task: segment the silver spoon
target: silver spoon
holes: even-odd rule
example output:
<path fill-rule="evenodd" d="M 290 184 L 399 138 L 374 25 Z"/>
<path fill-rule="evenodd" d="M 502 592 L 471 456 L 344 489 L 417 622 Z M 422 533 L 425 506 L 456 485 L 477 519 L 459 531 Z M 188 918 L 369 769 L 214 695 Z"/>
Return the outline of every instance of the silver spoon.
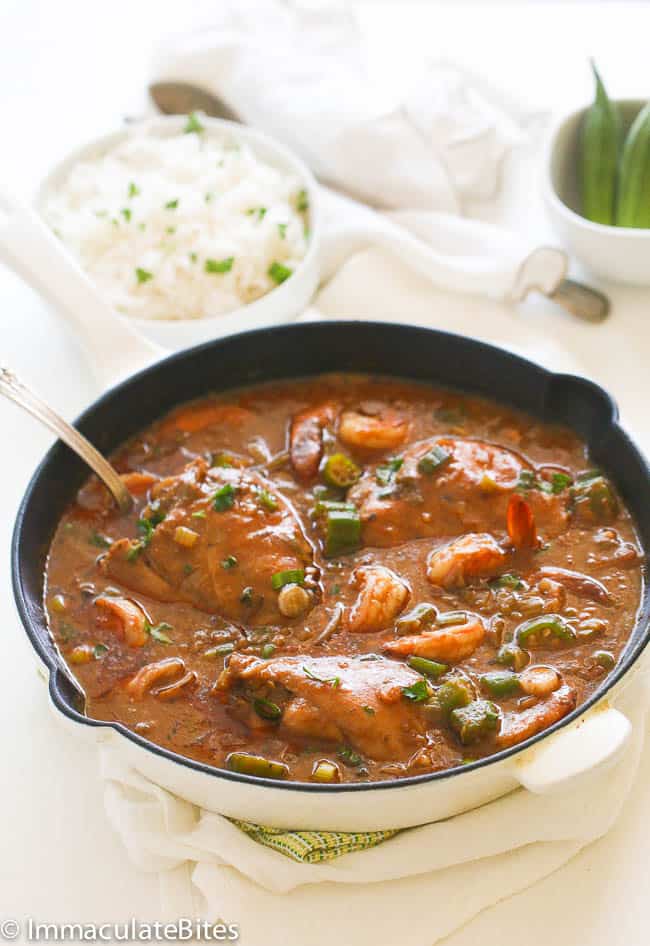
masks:
<path fill-rule="evenodd" d="M 152 101 L 162 114 L 187 114 L 193 111 L 201 111 L 211 117 L 242 123 L 242 118 L 226 103 L 219 97 L 198 86 L 189 83 L 174 81 L 150 83 L 148 90 Z M 610 302 L 606 295 L 590 286 L 565 278 L 551 291 L 539 290 L 545 295 L 550 298 L 566 311 L 583 321 L 596 324 L 605 320 L 610 312 Z M 341 192 L 339 188 L 325 182 L 333 189 Z"/>
<path fill-rule="evenodd" d="M 133 504 L 133 499 L 116 470 L 96 448 L 77 430 L 64 420 L 24 385 L 9 368 L 0 367 L 0 393 L 32 415 L 56 434 L 94 471 L 108 489 L 122 513 L 128 512 Z"/>

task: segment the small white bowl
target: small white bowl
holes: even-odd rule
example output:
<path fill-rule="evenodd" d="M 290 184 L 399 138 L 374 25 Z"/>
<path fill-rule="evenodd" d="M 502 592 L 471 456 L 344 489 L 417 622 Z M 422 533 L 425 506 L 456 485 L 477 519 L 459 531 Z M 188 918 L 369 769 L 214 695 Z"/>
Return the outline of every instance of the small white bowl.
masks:
<path fill-rule="evenodd" d="M 296 319 L 305 309 L 315 292 L 320 278 L 320 244 L 321 228 L 317 185 L 311 171 L 294 153 L 263 133 L 233 122 L 201 116 L 207 135 L 228 133 L 232 138 L 245 142 L 260 159 L 296 177 L 308 194 L 310 235 L 307 253 L 291 277 L 258 299 L 229 313 L 197 319 L 163 320 L 147 320 L 124 316 L 125 320 L 148 339 L 171 350 L 184 348 L 239 331 L 270 326 Z M 74 164 L 80 161 L 97 159 L 130 136 L 134 125 L 87 144 L 71 153 L 48 174 L 38 190 L 35 206 L 40 211 L 50 193 L 58 189 Z M 150 130 L 163 135 L 177 134 L 185 126 L 187 116 L 161 116 L 138 124 L 138 129 Z"/>
<path fill-rule="evenodd" d="M 625 228 L 599 224 L 586 219 L 579 213 L 579 140 L 580 128 L 586 107 L 564 116 L 552 130 L 547 150 L 543 183 L 543 196 L 551 221 L 562 242 L 576 258 L 597 275 L 612 281 L 650 287 L 650 229 Z M 629 126 L 645 102 L 641 100 L 621 100 L 616 102 L 621 110 L 625 127 Z"/>

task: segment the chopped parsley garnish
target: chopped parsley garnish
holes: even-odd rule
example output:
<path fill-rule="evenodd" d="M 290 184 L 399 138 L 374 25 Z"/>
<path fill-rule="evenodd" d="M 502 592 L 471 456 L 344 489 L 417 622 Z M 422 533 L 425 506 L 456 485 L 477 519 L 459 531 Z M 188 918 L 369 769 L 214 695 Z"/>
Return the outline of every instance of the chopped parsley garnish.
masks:
<path fill-rule="evenodd" d="M 134 182 L 130 182 L 128 186 L 128 198 L 132 198 L 140 194 L 140 190 Z"/>
<path fill-rule="evenodd" d="M 278 285 L 285 281 L 292 275 L 293 271 L 290 267 L 285 266 L 277 261 L 274 261 L 268 269 L 268 274 Z"/>
<path fill-rule="evenodd" d="M 103 658 L 109 649 L 106 645 L 102 644 L 97 644 L 94 648 L 94 657 L 98 660 Z"/>
<path fill-rule="evenodd" d="M 286 239 L 286 232 L 288 224 L 286 223 L 278 223 L 277 227 L 279 235 L 281 239 Z"/>
<path fill-rule="evenodd" d="M 233 507 L 235 498 L 236 490 L 231 484 L 226 484 L 214 493 L 213 502 L 214 511 L 223 512 Z"/>
<path fill-rule="evenodd" d="M 142 284 L 147 282 L 153 278 L 153 274 L 151 272 L 139 267 L 135 271 L 136 278 L 138 283 Z"/>
<path fill-rule="evenodd" d="M 572 484 L 572 478 L 569 474 L 558 472 L 552 473 L 551 482 L 551 489 L 554 495 L 561 492 Z"/>
<path fill-rule="evenodd" d="M 263 220 L 267 212 L 267 207 L 259 207 L 257 208 L 251 208 L 246 211 L 247 216 L 257 216 L 258 220 Z"/>
<path fill-rule="evenodd" d="M 363 765 L 363 758 L 355 751 L 351 747 L 343 746 L 337 752 L 338 757 L 347 765 L 353 767 L 359 767 Z"/>
<path fill-rule="evenodd" d="M 172 629 L 172 626 L 166 622 L 162 622 L 157 625 L 153 626 L 145 619 L 145 632 L 149 634 L 153 639 L 160 643 L 171 644 L 174 642 L 165 632 Z"/>
<path fill-rule="evenodd" d="M 188 116 L 184 129 L 184 133 L 188 134 L 193 133 L 200 134 L 206 129 L 199 119 L 196 112 L 191 112 Z"/>
<path fill-rule="evenodd" d="M 238 564 L 238 560 L 234 555 L 230 554 L 223 559 L 221 563 L 223 569 L 228 570 L 234 568 Z"/>
<path fill-rule="evenodd" d="M 260 506 L 269 511 L 276 511 L 278 508 L 278 502 L 275 496 L 266 489 L 264 488 L 260 488 L 257 494 L 257 500 Z"/>
<path fill-rule="evenodd" d="M 131 209 L 127 208 L 122 208 L 120 212 L 128 223 L 131 219 L 132 213 Z"/>
<path fill-rule="evenodd" d="M 132 544 L 126 554 L 126 559 L 130 562 L 134 562 L 138 557 L 141 553 L 145 547 L 144 543 L 140 540 Z"/>
<path fill-rule="evenodd" d="M 309 208 L 309 202 L 308 195 L 306 190 L 302 189 L 298 193 L 296 197 L 296 203 L 295 205 L 298 212 L 306 212 Z"/>
<path fill-rule="evenodd" d="M 520 472 L 517 484 L 517 489 L 526 491 L 535 489 L 548 494 L 558 494 L 562 492 L 572 484 L 572 477 L 568 474 L 560 472 L 554 472 L 549 480 L 542 479 L 538 478 L 532 470 L 522 469 Z"/>
<path fill-rule="evenodd" d="M 303 665 L 302 669 L 306 676 L 310 679 L 317 682 L 330 685 L 334 688 L 340 687 L 340 679 L 337 675 L 331 678 L 321 678 L 311 671 L 309 667 Z"/>
<path fill-rule="evenodd" d="M 192 513 L 192 518 L 199 519 L 205 519 L 206 517 L 206 511 L 204 510 L 199 510 Z"/>
<path fill-rule="evenodd" d="M 402 693 L 405 698 L 413 702 L 423 702 L 431 696 L 431 689 L 429 683 L 424 678 L 409 686 L 402 688 Z"/>
<path fill-rule="evenodd" d="M 177 209 L 179 204 L 179 199 L 177 198 L 169 201 L 164 205 L 165 209 Z"/>
<path fill-rule="evenodd" d="M 234 262 L 234 257 L 229 257 L 221 260 L 207 259 L 205 260 L 204 269 L 206 273 L 215 274 L 220 274 L 230 272 Z"/>

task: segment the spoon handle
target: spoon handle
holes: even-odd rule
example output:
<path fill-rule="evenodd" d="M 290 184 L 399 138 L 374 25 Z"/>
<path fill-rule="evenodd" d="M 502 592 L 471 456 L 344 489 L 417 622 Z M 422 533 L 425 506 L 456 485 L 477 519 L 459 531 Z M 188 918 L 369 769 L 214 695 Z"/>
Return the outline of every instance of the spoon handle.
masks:
<path fill-rule="evenodd" d="M 42 422 L 72 449 L 97 475 L 107 487 L 122 512 L 126 512 L 132 507 L 132 497 L 116 470 L 92 444 L 76 429 L 69 424 L 23 384 L 11 370 L 5 367 L 0 367 L 0 393 Z"/>
<path fill-rule="evenodd" d="M 17 202 L 9 195 L 0 191 L 0 259 L 56 307 L 57 315 L 67 322 L 90 356 L 94 372 L 104 387 L 109 387 L 121 378 L 163 357 L 167 352 L 144 338 L 114 312 L 60 241 L 34 210 Z"/>

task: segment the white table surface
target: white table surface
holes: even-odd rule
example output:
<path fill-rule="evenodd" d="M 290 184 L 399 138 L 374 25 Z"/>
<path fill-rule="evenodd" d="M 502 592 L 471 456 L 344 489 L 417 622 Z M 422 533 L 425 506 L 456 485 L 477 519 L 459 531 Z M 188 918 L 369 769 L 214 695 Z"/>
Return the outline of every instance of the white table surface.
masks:
<path fill-rule="evenodd" d="M 3 550 L 1 610 L 4 650 L 0 666 L 0 692 L 2 771 L 0 778 L 0 918 L 90 922 L 156 918 L 159 898 L 156 879 L 133 868 L 106 821 L 92 751 L 55 721 L 14 612 L 10 588 L 8 550 L 15 510 L 28 478 L 51 438 L 10 404 L 0 403 L 2 445 L 0 543 Z M 0 0 L 0 119 L 3 129 L 0 153 L 0 186 L 28 197 L 49 165 L 75 144 L 110 129 L 136 108 L 147 73 L 147 56 L 157 33 L 180 24 L 170 2 L 112 0 L 111 4 L 76 0 Z M 359 10 L 372 66 L 386 86 L 413 73 L 421 55 L 455 59 L 487 73 L 519 96 L 551 109 L 565 108 L 586 98 L 590 91 L 586 57 L 595 54 L 615 95 L 650 95 L 647 48 L 650 31 L 650 6 L 627 3 L 412 4 L 396 2 L 361 4 Z M 489 909 L 447 940 L 448 946 L 536 944 L 638 946 L 648 941 L 650 852 L 650 751 L 645 752 L 636 789 L 615 829 L 537 887 Z M 527 307 L 518 317 L 535 323 L 618 397 L 624 420 L 650 448 L 650 419 L 647 407 L 650 291 L 608 286 L 615 312 L 607 325 L 595 330 L 577 324 L 547 304 Z M 79 350 L 38 298 L 0 267 L 0 361 L 10 364 L 68 418 L 74 416 L 96 392 Z M 550 238 L 537 196 L 534 154 L 521 171 L 507 177 L 507 186 L 497 204 L 481 209 L 481 216 Z M 186 14 L 195 16 L 197 4 L 182 4 Z"/>

